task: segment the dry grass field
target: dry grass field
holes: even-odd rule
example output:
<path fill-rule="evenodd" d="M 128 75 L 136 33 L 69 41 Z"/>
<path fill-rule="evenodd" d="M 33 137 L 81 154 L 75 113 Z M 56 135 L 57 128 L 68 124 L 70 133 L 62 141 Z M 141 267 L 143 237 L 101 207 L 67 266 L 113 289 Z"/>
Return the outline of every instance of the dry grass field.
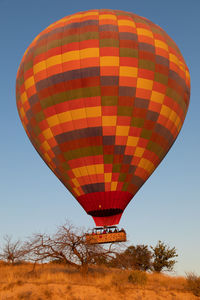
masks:
<path fill-rule="evenodd" d="M 127 300 L 131 299 L 140 300 L 147 299 L 152 300 L 167 299 L 187 300 L 200 299 L 188 291 L 186 279 L 182 277 L 171 277 L 159 274 L 145 274 L 140 272 L 126 271 L 122 271 L 115 269 L 110 269 L 94 267 L 90 269 L 87 275 L 82 274 L 76 270 L 67 266 L 56 264 L 51 264 L 37 265 L 33 272 L 33 265 L 29 264 L 11 266 L 2 263 L 0 266 L 0 300 L 29 300 L 27 299 L 36 300 L 50 299 L 55 300 L 103 300 L 122 299 Z"/>

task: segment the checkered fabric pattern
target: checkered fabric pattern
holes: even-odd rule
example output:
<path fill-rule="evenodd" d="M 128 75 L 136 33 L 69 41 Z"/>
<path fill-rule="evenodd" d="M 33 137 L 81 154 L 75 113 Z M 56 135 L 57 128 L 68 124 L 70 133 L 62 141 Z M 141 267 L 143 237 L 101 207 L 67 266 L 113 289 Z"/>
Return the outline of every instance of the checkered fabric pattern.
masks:
<path fill-rule="evenodd" d="M 183 124 L 189 104 L 190 82 L 188 69 L 178 48 L 172 39 L 159 27 L 147 19 L 128 12 L 101 9 L 82 12 L 68 16 L 52 24 L 37 36 L 24 54 L 17 74 L 16 89 L 17 108 L 24 128 L 32 143 L 44 161 L 84 208 L 88 214 L 92 215 L 97 225 L 110 225 L 118 223 L 123 211 L 131 199 L 160 163 L 174 142 Z"/>

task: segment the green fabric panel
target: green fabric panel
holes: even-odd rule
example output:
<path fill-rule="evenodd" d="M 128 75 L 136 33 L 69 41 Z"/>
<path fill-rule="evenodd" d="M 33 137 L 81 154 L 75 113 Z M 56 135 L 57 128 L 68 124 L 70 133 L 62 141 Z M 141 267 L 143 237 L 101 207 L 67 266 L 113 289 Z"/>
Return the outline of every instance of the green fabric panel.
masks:
<path fill-rule="evenodd" d="M 103 47 L 119 47 L 119 41 L 116 39 L 101 39 L 100 38 L 99 43 L 100 48 Z"/>
<path fill-rule="evenodd" d="M 122 191 L 127 191 L 127 190 L 129 183 L 128 182 L 124 182 L 122 189 Z"/>
<path fill-rule="evenodd" d="M 41 132 L 41 131 L 38 125 L 36 125 L 33 129 L 34 132 L 36 136 L 40 134 Z M 41 145 L 41 142 L 40 143 Z"/>
<path fill-rule="evenodd" d="M 155 72 L 154 76 L 154 80 L 164 85 L 167 85 L 168 83 L 168 76 L 166 76 L 160 73 Z"/>
<path fill-rule="evenodd" d="M 112 170 L 113 173 L 119 173 L 121 168 L 121 164 L 114 164 Z"/>
<path fill-rule="evenodd" d="M 145 139 L 150 139 L 150 138 L 152 134 L 152 130 L 148 130 L 143 128 L 141 133 L 141 137 Z"/>
<path fill-rule="evenodd" d="M 183 110 L 185 112 L 187 108 L 186 109 L 186 105 L 185 103 L 182 99 L 181 95 L 178 94 L 175 90 L 168 87 L 166 93 L 167 96 L 173 98 L 180 106 Z"/>
<path fill-rule="evenodd" d="M 71 168 L 67 162 L 66 162 L 62 163 L 63 170 L 64 169 L 67 171 L 71 169 Z"/>
<path fill-rule="evenodd" d="M 33 68 L 33 63 L 32 59 L 28 61 L 24 64 L 24 73 L 28 70 L 32 68 Z"/>
<path fill-rule="evenodd" d="M 46 118 L 43 112 L 44 111 L 41 111 L 35 115 L 35 118 L 38 123 L 42 121 Z"/>
<path fill-rule="evenodd" d="M 114 155 L 113 157 L 113 155 L 108 155 L 104 154 L 103 159 L 104 157 L 104 163 L 107 164 L 112 164 L 113 160 Z"/>
<path fill-rule="evenodd" d="M 132 57 L 137 58 L 138 56 L 138 51 L 137 49 L 129 48 L 120 48 L 120 57 Z"/>
<path fill-rule="evenodd" d="M 155 63 L 152 61 L 143 59 L 139 59 L 139 64 L 138 62 L 139 68 L 144 69 L 151 70 L 149 71 L 154 71 L 155 69 Z"/>
<path fill-rule="evenodd" d="M 126 175 L 128 175 L 124 173 L 120 173 L 119 177 L 119 181 L 122 182 L 124 182 L 126 178 Z"/>
<path fill-rule="evenodd" d="M 139 118 L 133 117 L 131 120 L 131 126 L 142 128 L 144 125 L 144 119 L 143 118 Z"/>
<path fill-rule="evenodd" d="M 118 108 L 117 115 L 122 116 L 131 116 L 132 114 L 132 110 L 130 106 L 118 106 Z"/>
<path fill-rule="evenodd" d="M 104 106 L 113 106 L 118 104 L 118 96 L 102 96 L 101 99 L 101 105 Z"/>
<path fill-rule="evenodd" d="M 151 151 L 153 152 L 160 157 L 161 153 L 163 150 L 163 148 L 159 145 L 156 143 L 152 141 L 149 141 L 146 148 Z"/>
<path fill-rule="evenodd" d="M 83 157 L 92 155 L 91 154 L 91 147 L 82 147 L 84 148 L 79 148 L 72 150 L 63 153 L 64 156 L 67 160 L 72 157 L 73 159 Z M 94 155 L 102 155 L 103 153 L 103 146 L 92 146 L 93 151 Z"/>

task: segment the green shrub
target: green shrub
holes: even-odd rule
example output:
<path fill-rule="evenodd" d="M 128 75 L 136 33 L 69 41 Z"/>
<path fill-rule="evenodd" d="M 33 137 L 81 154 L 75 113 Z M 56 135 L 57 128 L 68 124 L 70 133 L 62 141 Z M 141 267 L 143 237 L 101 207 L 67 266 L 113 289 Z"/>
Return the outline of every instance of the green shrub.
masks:
<path fill-rule="evenodd" d="M 136 285 L 145 285 L 147 281 L 147 277 L 146 273 L 141 271 L 136 270 L 132 272 L 128 277 L 128 282 Z"/>
<path fill-rule="evenodd" d="M 192 292 L 195 296 L 199 297 L 200 295 L 200 276 L 198 276 L 194 273 L 188 273 L 186 277 L 187 282 L 187 286 L 188 290 Z"/>

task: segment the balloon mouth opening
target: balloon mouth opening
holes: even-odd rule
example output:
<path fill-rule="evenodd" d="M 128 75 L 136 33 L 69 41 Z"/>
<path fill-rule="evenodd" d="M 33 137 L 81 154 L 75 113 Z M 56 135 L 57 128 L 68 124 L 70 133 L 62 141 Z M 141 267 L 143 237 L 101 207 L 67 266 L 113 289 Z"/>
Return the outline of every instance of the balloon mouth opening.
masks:
<path fill-rule="evenodd" d="M 109 209 L 97 210 L 86 212 L 93 217 L 106 217 L 113 216 L 118 214 L 122 214 L 123 210 L 118 208 L 111 208 L 113 209 Z"/>
<path fill-rule="evenodd" d="M 92 216 L 94 221 L 97 227 L 98 226 L 110 226 L 119 224 L 120 218 L 121 220 L 122 213 L 118 213 L 120 214 L 112 215 L 113 216 L 98 217 Z"/>

